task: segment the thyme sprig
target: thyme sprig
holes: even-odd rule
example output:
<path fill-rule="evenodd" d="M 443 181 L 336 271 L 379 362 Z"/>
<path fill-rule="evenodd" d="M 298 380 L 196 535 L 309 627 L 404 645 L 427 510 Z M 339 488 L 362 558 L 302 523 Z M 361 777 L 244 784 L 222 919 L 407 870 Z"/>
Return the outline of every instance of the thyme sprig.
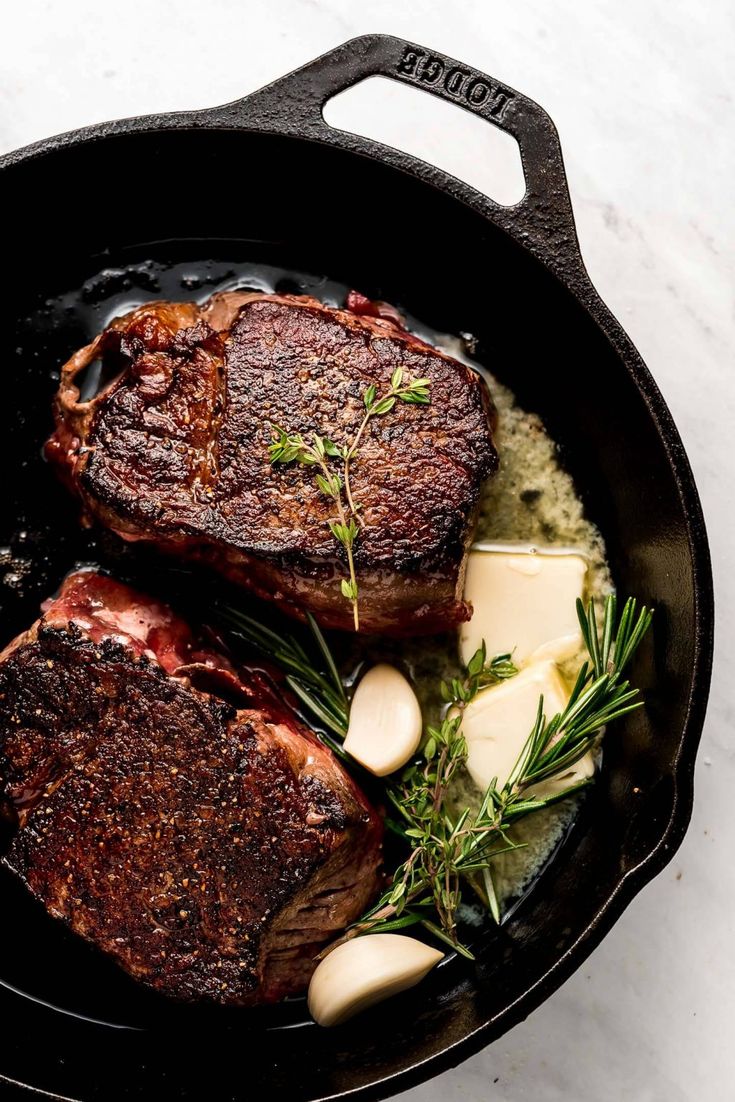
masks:
<path fill-rule="evenodd" d="M 453 824 L 444 805 L 450 785 L 467 758 L 467 744 L 460 728 L 464 711 L 483 688 L 514 676 L 518 672 L 508 653 L 487 661 L 484 642 L 468 663 L 464 677 L 441 683 L 442 698 L 452 708 L 438 727 L 428 726 L 421 759 L 409 766 L 398 782 L 388 783 L 387 794 L 399 816 L 403 834 L 412 847 L 409 857 L 395 872 L 391 886 L 367 915 L 348 932 L 347 937 L 372 932 L 378 925 L 382 931 L 397 929 L 420 922 L 436 936 L 467 953 L 456 937 L 456 914 L 461 898 L 460 876 L 463 854 L 469 855 L 472 838 L 484 828 L 481 822 L 471 824 L 469 809 Z M 428 907 L 438 919 L 438 926 L 427 911 Z"/>
<path fill-rule="evenodd" d="M 629 598 L 618 622 L 616 597 L 607 597 L 601 633 L 599 637 L 593 604 L 576 606 L 589 659 L 582 665 L 564 711 L 546 720 L 541 697 L 535 723 L 508 779 L 499 787 L 497 778 L 490 783 L 476 812 L 466 808 L 454 820 L 444 802 L 451 781 L 467 760 L 467 747 L 461 728 L 463 712 L 480 689 L 483 678 L 489 684 L 493 675 L 509 676 L 508 655 L 486 664 L 483 647 L 471 658 L 465 679 L 445 683 L 442 693 L 450 708 L 439 729 L 429 729 L 422 760 L 411 765 L 387 791 L 411 847 L 411 854 L 395 871 L 391 885 L 377 903 L 345 934 L 345 939 L 367 933 L 399 929 L 418 923 L 464 956 L 472 957 L 470 950 L 460 942 L 457 931 L 457 914 L 465 882 L 482 882 L 490 911 L 498 922 L 501 914 L 491 875 L 492 858 L 520 846 L 507 833 L 518 820 L 574 794 L 589 782 L 582 780 L 542 796 L 537 786 L 551 779 L 564 780 L 575 763 L 594 747 L 602 729 L 610 722 L 640 707 L 643 701 L 622 675 L 651 624 L 652 612 Z"/>
<path fill-rule="evenodd" d="M 484 644 L 472 658 L 462 676 L 442 683 L 441 693 L 447 709 L 439 727 L 428 727 L 420 756 L 399 777 L 386 780 L 386 795 L 397 815 L 390 824 L 406 841 L 411 851 L 394 872 L 391 884 L 374 906 L 325 952 L 345 940 L 364 934 L 396 930 L 418 924 L 464 956 L 473 956 L 458 936 L 457 915 L 465 887 L 480 887 L 495 921 L 500 921 L 500 908 L 492 877 L 492 862 L 499 854 L 520 848 L 509 832 L 517 821 L 575 794 L 590 781 L 562 784 L 543 795 L 538 786 L 551 780 L 564 782 L 575 763 L 596 746 L 603 727 L 642 706 L 639 692 L 623 675 L 651 624 L 653 612 L 630 598 L 625 602 L 619 619 L 615 596 L 606 599 L 602 624 L 599 629 L 594 605 L 577 602 L 577 612 L 588 657 L 580 669 L 565 709 L 547 720 L 541 697 L 533 727 L 508 779 L 500 786 L 497 778 L 488 786 L 476 811 L 466 808 L 454 817 L 447 805 L 447 791 L 467 760 L 467 746 L 462 731 L 463 712 L 482 689 L 516 674 L 510 654 L 487 659 Z M 280 635 L 232 608 L 219 609 L 235 635 L 283 667 L 287 682 L 311 715 L 332 734 L 320 734 L 341 757 L 345 757 L 340 741 L 347 732 L 349 709 L 347 696 L 329 647 L 313 617 L 308 617 L 317 658 L 309 656 L 293 635 Z"/>
<path fill-rule="evenodd" d="M 354 500 L 351 479 L 352 466 L 359 453 L 359 447 L 372 419 L 387 415 L 398 401 L 408 404 L 430 404 L 430 380 L 425 378 L 411 379 L 404 377 L 404 370 L 399 367 L 393 372 L 389 388 L 381 394 L 373 383 L 367 387 L 362 396 L 364 412 L 357 430 L 350 441 L 340 446 L 327 437 L 313 431 L 308 438 L 299 432 L 288 432 L 279 425 L 271 425 L 272 437 L 268 449 L 271 465 L 296 463 L 300 465 L 315 468 L 315 482 L 322 495 L 333 503 L 336 515 L 327 521 L 332 536 L 345 550 L 349 575 L 341 581 L 341 594 L 351 602 L 355 631 L 359 630 L 358 584 L 355 570 L 354 551 L 363 523 L 360 513 L 363 506 Z M 340 460 L 341 468 L 335 471 L 331 465 L 332 460 Z"/>

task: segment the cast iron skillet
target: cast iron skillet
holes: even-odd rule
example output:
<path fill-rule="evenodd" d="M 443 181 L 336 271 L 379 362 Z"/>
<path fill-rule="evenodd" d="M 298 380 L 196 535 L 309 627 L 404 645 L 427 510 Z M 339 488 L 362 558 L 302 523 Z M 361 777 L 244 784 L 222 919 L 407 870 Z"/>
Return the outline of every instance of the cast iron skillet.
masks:
<path fill-rule="evenodd" d="M 682 444 L 659 392 L 631 342 L 597 296 L 581 261 L 556 130 L 546 113 L 526 97 L 451 59 L 390 37 L 368 36 L 354 40 L 243 100 L 209 110 L 118 121 L 49 139 L 0 159 L 0 202 L 9 232 L 5 258 L 2 438 L 3 642 L 34 619 L 38 605 L 79 557 L 115 564 L 115 541 L 79 533 L 73 505 L 38 458 L 59 363 L 99 325 L 109 305 L 161 294 L 200 295 L 255 261 L 323 274 L 400 305 L 440 330 L 475 334 L 478 358 L 514 387 L 523 404 L 540 412 L 563 450 L 591 514 L 605 534 L 617 585 L 656 604 L 655 636 L 639 658 L 635 676 L 646 688 L 648 704 L 607 741 L 603 774 L 556 859 L 500 932 L 487 925 L 476 938 L 477 966 L 451 960 L 419 988 L 338 1030 L 324 1031 L 308 1023 L 302 1002 L 270 1011 L 208 1012 L 157 1001 L 45 916 L 9 878 L 2 883 L 0 1071 L 6 1080 L 72 1099 L 192 1099 L 385 1097 L 459 1062 L 524 1018 L 580 965 L 641 887 L 663 868 L 680 842 L 690 815 L 694 761 L 704 715 L 710 672 L 713 608 L 708 548 L 699 500 Z M 332 95 L 375 73 L 403 81 L 472 111 L 514 136 L 520 145 L 528 190 L 520 204 L 506 209 L 426 163 L 326 125 L 320 110 Z"/>

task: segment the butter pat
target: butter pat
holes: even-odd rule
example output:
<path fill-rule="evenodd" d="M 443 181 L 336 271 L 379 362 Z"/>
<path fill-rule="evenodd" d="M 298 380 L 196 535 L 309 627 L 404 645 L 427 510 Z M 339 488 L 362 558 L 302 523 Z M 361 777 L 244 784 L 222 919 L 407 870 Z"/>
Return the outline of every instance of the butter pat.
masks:
<path fill-rule="evenodd" d="M 466 665 L 484 639 L 488 658 L 512 651 L 514 661 L 518 666 L 531 659 L 550 657 L 560 661 L 573 656 L 582 646 L 582 638 L 576 614 L 576 599 L 583 597 L 587 568 L 586 559 L 575 553 L 539 551 L 529 547 L 489 545 L 472 550 L 469 555 L 464 592 L 465 599 L 473 605 L 473 618 L 461 627 L 459 652 Z"/>
<path fill-rule="evenodd" d="M 536 662 L 508 680 L 482 691 L 465 710 L 462 726 L 468 749 L 467 768 L 474 783 L 484 791 L 496 777 L 499 788 L 508 780 L 535 723 L 540 697 L 544 698 L 543 710 L 547 721 L 565 708 L 570 694 L 554 662 L 548 659 Z M 542 782 L 531 791 L 546 797 L 594 775 L 594 761 L 591 754 L 587 754 L 570 768 L 564 776 Z"/>

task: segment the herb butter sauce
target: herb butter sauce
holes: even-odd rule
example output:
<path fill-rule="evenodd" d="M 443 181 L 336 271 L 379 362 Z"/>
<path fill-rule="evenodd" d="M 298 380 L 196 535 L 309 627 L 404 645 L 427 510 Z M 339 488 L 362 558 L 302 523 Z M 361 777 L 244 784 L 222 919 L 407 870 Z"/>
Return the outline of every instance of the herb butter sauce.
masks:
<path fill-rule="evenodd" d="M 511 390 L 465 354 L 468 341 L 438 333 L 410 319 L 407 326 L 433 345 L 473 367 L 485 378 L 499 414 L 495 439 L 500 458 L 499 470 L 483 489 L 475 543 L 521 543 L 573 549 L 587 558 L 587 596 L 600 600 L 613 589 L 602 536 L 586 515 L 570 474 L 560 464 L 557 447 L 538 416 L 519 407 Z M 513 837 L 525 847 L 495 858 L 493 872 L 498 899 L 507 906 L 528 888 L 564 836 L 578 808 L 579 800 L 572 799 L 537 813 L 515 825 Z M 361 664 L 351 672 L 357 678 L 364 661 L 391 661 L 404 666 L 412 677 L 427 723 L 436 724 L 443 708 L 438 691 L 439 681 L 459 673 L 456 635 L 393 641 L 380 640 L 361 649 Z M 481 794 L 465 771 L 454 784 L 453 803 L 456 809 L 477 806 Z M 565 663 L 564 672 L 572 676 L 583 658 L 579 655 Z"/>

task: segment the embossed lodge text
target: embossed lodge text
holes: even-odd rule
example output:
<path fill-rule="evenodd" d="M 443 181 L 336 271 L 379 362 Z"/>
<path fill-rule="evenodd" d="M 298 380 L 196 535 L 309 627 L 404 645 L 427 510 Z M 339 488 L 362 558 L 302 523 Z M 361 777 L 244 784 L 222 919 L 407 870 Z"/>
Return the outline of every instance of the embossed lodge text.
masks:
<path fill-rule="evenodd" d="M 513 98 L 513 93 L 499 85 L 494 86 L 484 77 L 467 69 L 455 66 L 450 68 L 442 59 L 407 45 L 396 66 L 397 72 L 405 77 L 410 77 L 419 85 L 423 84 L 430 87 L 441 85 L 448 94 L 459 102 L 472 108 L 486 107 L 490 115 L 500 120 L 508 104 Z"/>

